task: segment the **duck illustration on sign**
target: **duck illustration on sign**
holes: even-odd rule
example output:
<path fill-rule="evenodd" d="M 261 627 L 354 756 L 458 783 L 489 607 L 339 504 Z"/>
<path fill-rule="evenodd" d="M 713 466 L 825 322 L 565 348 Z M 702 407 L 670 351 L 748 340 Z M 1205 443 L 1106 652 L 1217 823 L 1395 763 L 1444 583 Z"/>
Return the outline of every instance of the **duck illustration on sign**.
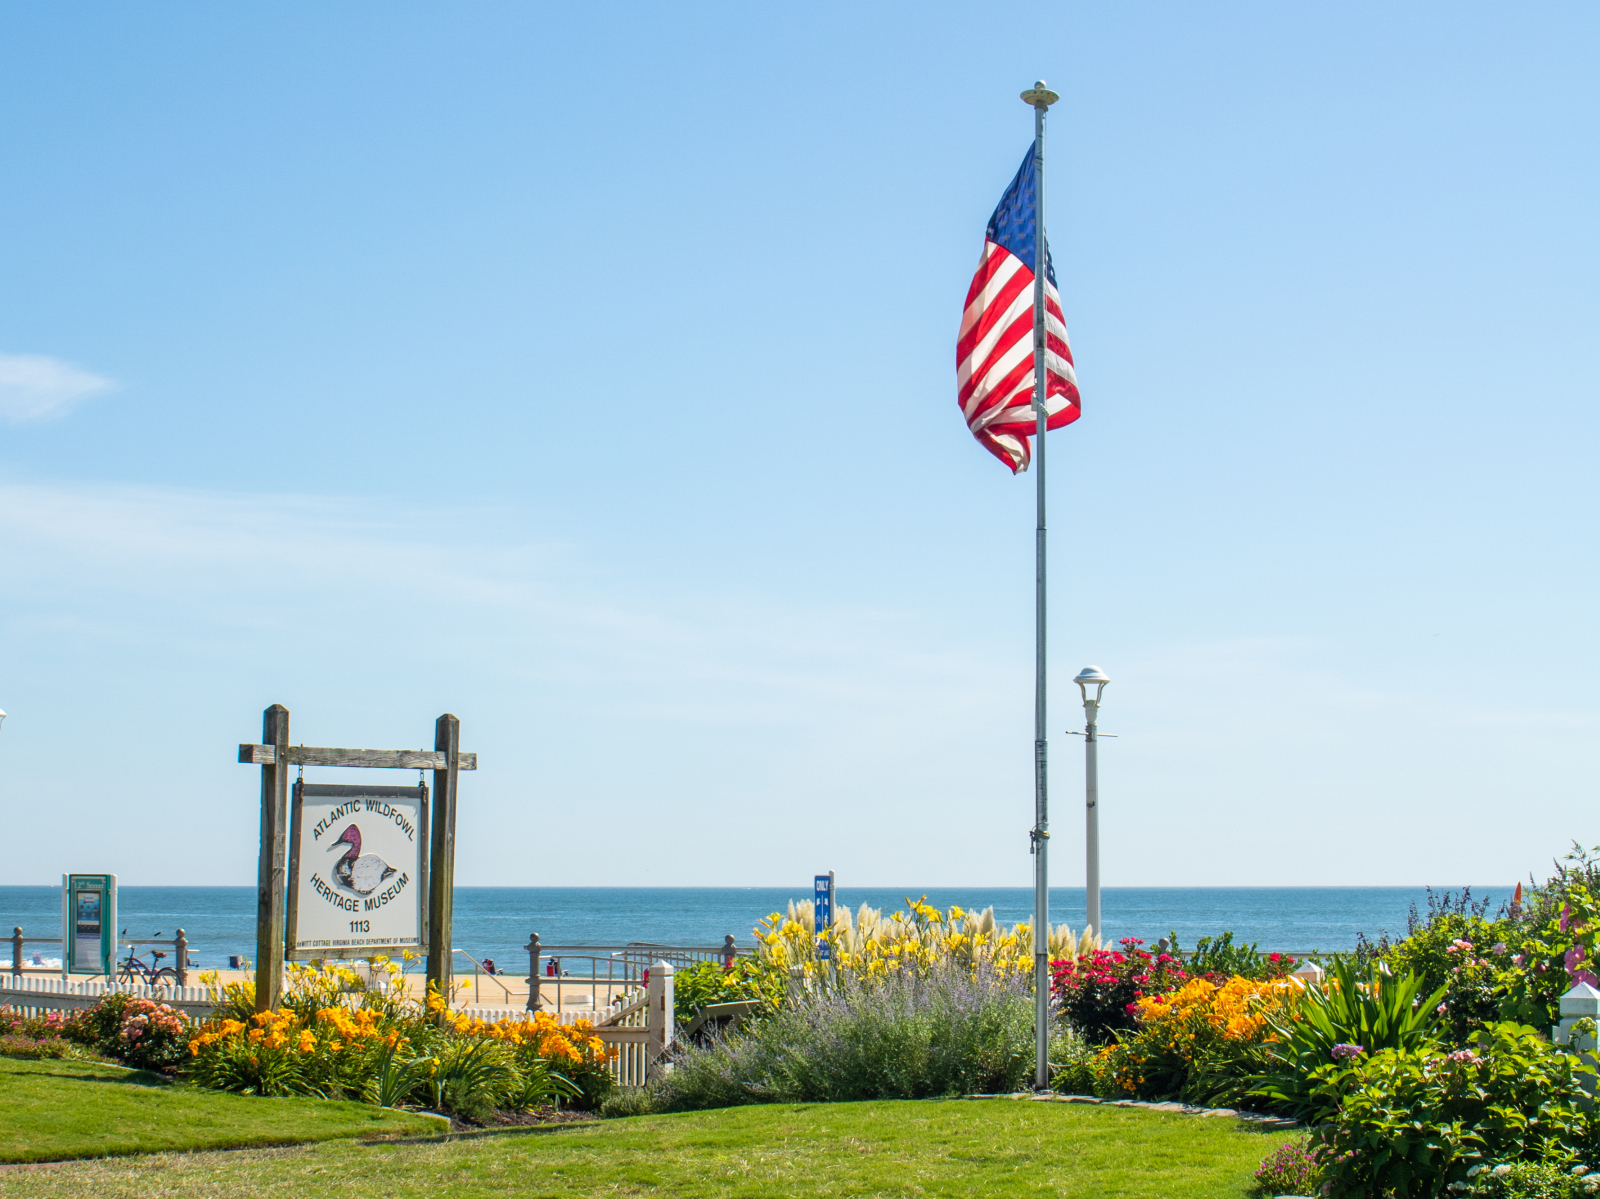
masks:
<path fill-rule="evenodd" d="M 341 845 L 348 845 L 343 855 L 333 866 L 332 873 L 336 881 L 345 888 L 359 895 L 370 895 L 386 880 L 399 872 L 377 854 L 361 854 L 362 837 L 358 826 L 351 823 L 329 848 L 334 849 Z"/>

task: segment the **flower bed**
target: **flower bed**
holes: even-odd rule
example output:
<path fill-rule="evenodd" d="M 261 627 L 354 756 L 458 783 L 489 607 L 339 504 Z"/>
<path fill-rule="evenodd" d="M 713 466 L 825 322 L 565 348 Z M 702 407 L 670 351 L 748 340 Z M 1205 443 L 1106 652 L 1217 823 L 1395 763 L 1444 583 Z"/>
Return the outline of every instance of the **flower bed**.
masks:
<path fill-rule="evenodd" d="M 1110 1042 L 1119 1031 L 1134 1030 L 1138 1017 L 1138 1000 L 1169 991 L 1183 984 L 1189 977 L 1179 959 L 1164 952 L 1153 954 L 1141 948 L 1143 941 L 1129 937 L 1119 942 L 1120 950 L 1095 949 L 1073 958 L 1053 962 L 1052 987 L 1057 1010 L 1082 1036 L 1095 1045 Z"/>
<path fill-rule="evenodd" d="M 0 1008 L 0 1056 L 36 1059 L 101 1056 L 118 1059 L 133 1067 L 168 1071 L 184 1058 L 184 1045 L 191 1022 L 187 1016 L 166 1004 L 113 992 L 90 1008 L 70 1015 L 54 1011 L 28 1018 L 7 1008 Z"/>
<path fill-rule="evenodd" d="M 497 1109 L 521 1111 L 563 1101 L 591 1111 L 602 1103 L 612 1087 L 608 1049 L 586 1021 L 564 1026 L 542 1012 L 526 1020 L 486 1021 L 452 1010 L 435 994 L 425 1005 L 414 1003 L 389 987 L 363 988 L 354 973 L 338 967 L 295 972 L 281 1009 L 251 1013 L 247 986 L 221 991 L 218 1017 L 194 1028 L 182 1076 L 204 1086 L 259 1095 L 300 1094 L 357 1099 L 387 1107 L 424 1106 L 480 1121 Z"/>
<path fill-rule="evenodd" d="M 376 986 L 343 965 L 290 967 L 282 1007 L 256 1014 L 251 984 L 218 985 L 214 974 L 207 981 L 217 1008 L 212 1019 L 196 1022 L 168 1005 L 113 992 L 82 1012 L 28 1020 L 0 1008 L 0 1053 L 28 1057 L 100 1054 L 136 1067 L 163 1071 L 207 1088 L 267 1096 L 299 1095 L 353 1099 L 388 1107 L 421 1106 L 480 1121 L 500 1110 L 518 1112 L 564 1102 L 590 1111 L 599 1107 L 614 1086 L 609 1063 L 612 1053 L 586 1022 L 562 1026 L 545 1013 L 526 1020 L 486 1021 L 452 1010 L 434 994 L 425 1005 L 410 1000 L 392 983 L 400 968 L 379 963 Z"/>
<path fill-rule="evenodd" d="M 1232 1106 L 1245 1100 L 1246 1080 L 1260 1068 L 1264 1048 L 1275 1038 L 1273 1018 L 1282 1019 L 1300 998 L 1300 984 L 1286 979 L 1255 980 L 1236 976 L 1218 983 L 1206 978 L 1191 979 L 1175 991 L 1140 998 L 1133 1005 L 1136 1028 L 1103 1051 L 1099 1063 L 1099 1090 L 1144 1099 L 1178 1099 L 1194 1104 Z"/>

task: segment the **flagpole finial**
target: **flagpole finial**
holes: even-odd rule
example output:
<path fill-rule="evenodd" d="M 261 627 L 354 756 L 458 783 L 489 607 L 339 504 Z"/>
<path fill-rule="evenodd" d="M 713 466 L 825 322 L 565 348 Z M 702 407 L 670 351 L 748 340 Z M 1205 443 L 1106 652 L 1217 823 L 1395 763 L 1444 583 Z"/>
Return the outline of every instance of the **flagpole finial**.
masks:
<path fill-rule="evenodd" d="M 1040 109 L 1046 109 L 1060 99 L 1059 94 L 1048 88 L 1042 79 L 1035 83 L 1034 87 L 1021 93 L 1020 97 L 1025 103 Z"/>

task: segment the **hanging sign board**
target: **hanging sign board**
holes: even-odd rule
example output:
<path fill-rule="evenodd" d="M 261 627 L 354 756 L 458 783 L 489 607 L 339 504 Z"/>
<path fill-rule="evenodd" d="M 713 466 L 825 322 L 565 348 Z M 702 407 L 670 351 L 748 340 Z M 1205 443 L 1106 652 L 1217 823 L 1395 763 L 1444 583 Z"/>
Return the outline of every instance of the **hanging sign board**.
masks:
<path fill-rule="evenodd" d="M 291 803 L 286 956 L 291 959 L 366 958 L 420 949 L 424 942 L 427 886 L 428 798 L 426 786 L 404 787 L 320 785 L 296 782 Z"/>
<path fill-rule="evenodd" d="M 69 974 L 112 975 L 116 961 L 117 879 L 116 874 L 63 874 L 63 969 Z"/>

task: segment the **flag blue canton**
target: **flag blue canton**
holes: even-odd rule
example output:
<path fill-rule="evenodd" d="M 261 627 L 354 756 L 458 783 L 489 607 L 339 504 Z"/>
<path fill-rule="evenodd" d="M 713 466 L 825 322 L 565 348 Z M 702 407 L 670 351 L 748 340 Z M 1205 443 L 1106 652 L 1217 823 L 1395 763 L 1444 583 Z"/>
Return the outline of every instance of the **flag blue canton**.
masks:
<path fill-rule="evenodd" d="M 986 233 L 987 239 L 1010 252 L 1032 271 L 1035 262 L 1036 228 L 1035 148 L 1031 144 L 1022 164 L 991 217 Z M 1046 274 L 1051 285 L 1056 282 L 1048 246 L 1046 244 Z"/>

